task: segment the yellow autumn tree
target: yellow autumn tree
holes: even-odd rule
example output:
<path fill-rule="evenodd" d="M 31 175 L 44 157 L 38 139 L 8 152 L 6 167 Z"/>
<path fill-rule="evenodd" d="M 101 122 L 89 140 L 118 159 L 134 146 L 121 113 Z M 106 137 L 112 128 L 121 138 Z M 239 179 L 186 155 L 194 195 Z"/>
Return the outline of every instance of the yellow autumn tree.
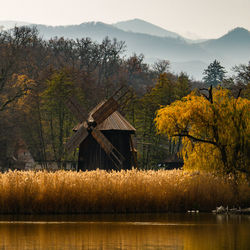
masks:
<path fill-rule="evenodd" d="M 11 80 L 5 85 L 5 89 L 3 86 L 0 90 L 0 112 L 6 110 L 7 106 L 21 98 L 27 95 L 34 86 L 34 81 L 27 76 L 22 74 L 13 74 Z"/>
<path fill-rule="evenodd" d="M 225 174 L 231 173 L 236 176 L 239 173 L 244 173 L 249 177 L 250 172 L 249 167 L 249 139 L 250 133 L 249 113 L 250 101 L 240 97 L 236 99 L 232 96 L 228 90 L 220 88 L 215 90 L 211 87 L 208 91 L 208 96 L 193 92 L 180 100 L 176 101 L 171 104 L 161 108 L 157 111 L 157 115 L 155 119 L 157 129 L 160 134 L 165 134 L 169 137 L 177 138 L 182 137 L 182 148 L 181 153 L 184 159 L 184 168 L 189 169 L 198 169 L 213 170 Z"/>

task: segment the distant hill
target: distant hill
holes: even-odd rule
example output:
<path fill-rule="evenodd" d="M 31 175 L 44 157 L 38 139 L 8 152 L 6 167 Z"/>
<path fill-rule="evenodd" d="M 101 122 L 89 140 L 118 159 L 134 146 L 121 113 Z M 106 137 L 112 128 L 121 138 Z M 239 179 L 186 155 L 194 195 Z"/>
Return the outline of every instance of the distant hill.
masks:
<path fill-rule="evenodd" d="M 160 27 L 145 21 L 140 19 L 135 19 L 131 20 L 114 23 L 113 26 L 114 26 L 122 30 L 131 32 L 148 34 L 150 35 L 163 37 L 182 38 L 181 36 L 174 32 L 169 31 L 164 29 Z"/>
<path fill-rule="evenodd" d="M 223 45 L 224 47 L 226 44 L 227 48 L 231 48 L 235 46 L 246 46 L 250 47 L 249 41 L 250 37 L 250 32 L 247 30 L 243 28 L 239 27 L 237 27 L 221 37 L 217 39 L 212 39 L 202 43 L 204 44 L 204 45 L 211 48 L 216 48 L 221 49 Z"/>
<path fill-rule="evenodd" d="M 217 39 L 212 39 L 205 42 L 199 43 L 200 46 L 207 51 L 216 55 L 216 58 L 219 60 L 224 61 L 226 66 L 230 66 L 233 64 L 237 64 L 248 61 L 250 60 L 250 32 L 243 28 L 239 28 L 239 27 L 230 31 L 225 35 Z"/>
<path fill-rule="evenodd" d="M 0 28 L 1 26 L 0 30 L 7 30 L 13 28 L 15 26 L 24 26 L 31 25 L 31 23 L 24 22 L 18 21 L 0 21 Z"/>
<path fill-rule="evenodd" d="M 144 53 L 146 62 L 152 63 L 159 59 L 166 59 L 171 61 L 171 69 L 176 72 L 185 71 L 196 79 L 201 79 L 203 70 L 215 59 L 219 60 L 224 67 L 229 71 L 232 66 L 241 63 L 247 63 L 250 59 L 250 35 L 248 30 L 241 28 L 237 28 L 229 32 L 225 35 L 217 39 L 211 39 L 204 42 L 197 41 L 193 43 L 188 42 L 176 33 L 167 31 L 147 22 L 137 19 L 129 21 L 123 22 L 111 25 L 100 22 L 88 22 L 77 25 L 57 26 L 36 25 L 40 33 L 45 40 L 56 36 L 77 39 L 75 38 L 89 37 L 95 41 L 101 42 L 108 35 L 111 39 L 115 38 L 126 42 L 126 55 L 128 56 L 134 53 Z M 133 31 L 125 31 L 125 25 L 129 29 Z M 143 30 L 146 26 L 150 28 L 147 30 Z M 141 27 L 141 32 L 136 32 Z"/>
<path fill-rule="evenodd" d="M 169 31 L 158 26 L 145 21 L 140 19 L 133 19 L 131 20 L 114 23 L 113 26 L 120 29 L 124 31 L 146 34 L 154 36 L 165 37 L 175 38 L 182 39 L 189 43 L 196 43 L 208 40 L 206 39 L 199 39 L 201 38 L 195 39 L 189 39 L 171 31 Z"/>
<path fill-rule="evenodd" d="M 127 52 L 129 55 L 133 53 L 144 53 L 146 58 L 163 58 L 171 60 L 191 60 L 195 57 L 205 60 L 208 56 L 205 50 L 199 46 L 190 44 L 179 38 L 161 37 L 140 33 L 127 32 L 110 25 L 100 22 L 89 22 L 87 23 L 83 23 L 79 25 L 61 26 L 55 26 L 36 25 L 41 35 L 46 39 L 57 36 L 58 37 L 64 36 L 64 37 L 76 39 L 76 38 L 89 37 L 96 41 L 101 42 L 105 36 L 109 36 L 111 39 L 116 38 L 119 40 L 125 41 L 127 46 Z"/>

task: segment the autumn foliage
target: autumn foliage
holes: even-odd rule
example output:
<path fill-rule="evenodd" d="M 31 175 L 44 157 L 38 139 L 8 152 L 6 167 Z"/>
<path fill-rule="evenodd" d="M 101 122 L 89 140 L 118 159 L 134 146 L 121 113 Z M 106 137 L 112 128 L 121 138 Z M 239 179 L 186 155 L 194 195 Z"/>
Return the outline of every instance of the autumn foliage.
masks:
<path fill-rule="evenodd" d="M 184 167 L 187 169 L 196 169 L 213 170 L 225 174 L 236 174 L 243 173 L 249 176 L 250 172 L 249 167 L 249 147 L 250 123 L 249 116 L 250 100 L 242 98 L 234 98 L 228 90 L 220 88 L 211 90 L 209 96 L 201 95 L 193 92 L 182 99 L 175 102 L 158 110 L 156 119 L 155 119 L 158 132 L 174 138 L 182 137 L 183 144 L 181 153 L 184 159 Z"/>

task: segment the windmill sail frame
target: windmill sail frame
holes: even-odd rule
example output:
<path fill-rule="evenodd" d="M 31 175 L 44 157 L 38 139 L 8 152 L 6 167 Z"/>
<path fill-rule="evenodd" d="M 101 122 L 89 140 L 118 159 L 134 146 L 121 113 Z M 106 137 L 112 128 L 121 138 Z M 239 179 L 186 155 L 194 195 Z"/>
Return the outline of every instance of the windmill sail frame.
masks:
<path fill-rule="evenodd" d="M 75 97 L 71 96 L 65 102 L 66 105 L 73 114 L 81 124 L 78 129 L 76 133 L 70 138 L 66 144 L 65 148 L 67 151 L 71 151 L 82 143 L 88 136 L 88 135 L 92 135 L 93 137 L 103 150 L 112 162 L 116 169 L 118 170 L 122 169 L 125 158 L 113 144 L 109 140 L 101 131 L 96 128 L 99 125 L 112 115 L 112 114 L 118 110 L 120 104 L 126 102 L 128 99 L 128 94 L 131 91 L 125 86 L 123 86 L 119 89 L 106 101 L 92 114 L 93 121 L 90 121 L 84 117 L 84 110 L 81 106 L 77 101 Z"/>

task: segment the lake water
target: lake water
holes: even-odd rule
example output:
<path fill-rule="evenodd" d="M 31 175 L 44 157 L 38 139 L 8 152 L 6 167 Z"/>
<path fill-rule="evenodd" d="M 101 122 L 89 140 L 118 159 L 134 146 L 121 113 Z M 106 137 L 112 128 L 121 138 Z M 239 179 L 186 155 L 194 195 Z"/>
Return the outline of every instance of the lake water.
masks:
<path fill-rule="evenodd" d="M 234 249 L 246 250 L 250 249 L 250 215 L 231 215 L 193 214 L 138 214 L 136 215 L 96 215 L 74 216 L 24 216 L 20 217 L 12 216 L 0 216 L 0 250 L 15 249 L 60 249 L 100 249 L 104 250 L 119 249 L 167 249 L 200 250 L 204 249 L 219 250 L 223 249 L 227 250 Z"/>

